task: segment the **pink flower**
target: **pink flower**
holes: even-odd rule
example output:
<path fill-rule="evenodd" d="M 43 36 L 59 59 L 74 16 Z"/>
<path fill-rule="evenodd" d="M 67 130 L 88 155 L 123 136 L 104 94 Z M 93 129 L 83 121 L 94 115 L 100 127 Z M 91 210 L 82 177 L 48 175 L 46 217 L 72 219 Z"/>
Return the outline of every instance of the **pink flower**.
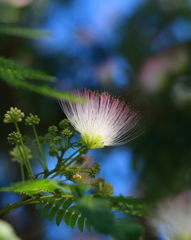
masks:
<path fill-rule="evenodd" d="M 171 240 L 190 240 L 191 238 L 191 203 L 190 192 L 184 192 L 173 198 L 168 198 L 159 203 L 157 207 L 156 214 L 156 219 L 154 219 L 150 220 L 150 223 L 157 233 L 167 237 Z"/>
<path fill-rule="evenodd" d="M 82 138 L 88 149 L 92 149 L 101 148 L 105 146 L 109 146 L 120 145 L 125 143 L 133 139 L 140 134 L 135 131 L 138 122 L 137 113 L 134 111 L 130 110 L 130 106 L 128 106 L 125 102 L 115 98 L 105 92 L 101 93 L 85 89 L 83 92 L 77 90 L 72 92 L 73 95 L 79 96 L 83 97 L 88 100 L 85 104 L 60 101 L 61 106 L 68 119 L 77 131 L 80 132 Z"/>

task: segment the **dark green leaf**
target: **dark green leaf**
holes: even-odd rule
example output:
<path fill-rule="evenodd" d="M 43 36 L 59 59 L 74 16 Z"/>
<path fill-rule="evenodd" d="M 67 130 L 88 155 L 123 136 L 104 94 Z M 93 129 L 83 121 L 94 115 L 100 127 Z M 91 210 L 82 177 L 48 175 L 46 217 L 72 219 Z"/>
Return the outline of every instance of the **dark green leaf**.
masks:
<path fill-rule="evenodd" d="M 64 220 L 67 225 L 69 226 L 71 215 L 72 217 L 72 212 L 69 212 L 67 209 L 66 212 L 64 216 Z"/>
<path fill-rule="evenodd" d="M 74 199 L 70 198 L 66 200 L 62 206 L 64 209 L 68 209 L 73 202 L 73 200 Z"/>
<path fill-rule="evenodd" d="M 50 211 L 48 218 L 50 222 L 51 221 L 52 221 L 56 215 L 58 211 L 59 210 L 61 205 L 67 200 L 65 199 L 65 198 L 58 201 L 55 202 L 55 204 Z"/>
<path fill-rule="evenodd" d="M 42 209 L 41 213 L 41 217 L 45 217 L 48 212 L 52 207 L 52 204 L 48 204 Z"/>
<path fill-rule="evenodd" d="M 40 203 L 36 204 L 36 209 L 39 209 L 45 205 L 45 203 Z"/>
<path fill-rule="evenodd" d="M 72 213 L 69 224 L 70 226 L 70 227 L 74 229 L 77 219 L 78 219 L 78 215 L 74 212 L 75 213 Z"/>
<path fill-rule="evenodd" d="M 149 214 L 148 213 L 147 209 L 148 211 L 150 204 L 151 206 L 151 201 L 147 199 L 143 199 L 131 197 L 127 197 L 119 196 L 120 197 L 113 196 L 115 197 L 110 197 L 111 205 L 112 203 L 112 208 L 116 210 L 125 212 L 129 214 L 141 217 L 145 217 Z"/>
<path fill-rule="evenodd" d="M 69 208 L 67 210 L 71 212 L 76 212 L 77 211 L 76 206 L 77 205 L 74 205 Z"/>
<path fill-rule="evenodd" d="M 13 87 L 26 89 L 33 92 L 58 99 L 72 102 L 85 103 L 85 99 L 81 97 L 72 95 L 69 93 L 56 90 L 52 89 L 50 86 L 46 85 L 41 85 L 41 86 L 33 84 L 34 83 L 29 83 L 28 79 L 32 79 L 36 80 L 45 81 L 51 82 L 56 80 L 56 78 L 49 76 L 45 73 L 41 71 L 34 70 L 27 68 L 22 67 L 21 65 L 11 60 L 8 60 L 2 57 L 0 57 L 0 76 L 5 82 Z"/>
<path fill-rule="evenodd" d="M 79 230 L 83 232 L 84 228 L 84 226 L 85 218 L 84 218 L 80 216 L 78 219 L 78 226 Z"/>
<path fill-rule="evenodd" d="M 90 222 L 86 219 L 85 224 L 86 227 L 89 232 L 92 232 L 91 227 L 91 226 Z"/>
<path fill-rule="evenodd" d="M 56 222 L 57 226 L 59 226 L 65 213 L 65 210 L 61 209 L 59 209 L 58 213 L 57 211 Z"/>
<path fill-rule="evenodd" d="M 50 222 L 54 219 L 55 216 L 59 209 L 56 207 L 52 207 L 52 209 L 50 211 L 48 218 Z"/>

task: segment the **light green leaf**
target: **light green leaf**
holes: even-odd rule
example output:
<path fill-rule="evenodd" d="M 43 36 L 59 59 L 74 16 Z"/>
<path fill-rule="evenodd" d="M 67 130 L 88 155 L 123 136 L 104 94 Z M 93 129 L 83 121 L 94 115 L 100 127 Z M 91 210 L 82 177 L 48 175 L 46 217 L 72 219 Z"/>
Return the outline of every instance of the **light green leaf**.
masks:
<path fill-rule="evenodd" d="M 21 65 L 11 60 L 5 59 L 7 58 L 0 57 L 0 76 L 2 80 L 3 80 L 12 87 L 21 88 L 40 94 L 46 96 L 66 101 L 82 103 L 85 103 L 85 99 L 81 97 L 75 96 L 67 92 L 64 92 L 57 90 L 52 89 L 49 85 L 43 85 L 39 86 L 29 82 L 28 80 L 30 79 L 44 81 L 49 82 L 56 81 L 56 78 L 54 77 L 49 76 L 45 73 L 41 71 L 34 70 L 27 68 L 22 67 Z"/>
<path fill-rule="evenodd" d="M 38 180 L 30 180 L 23 182 L 12 183 L 10 187 L 2 188 L 0 188 L 0 192 L 4 191 L 6 192 L 10 192 L 23 194 L 30 195 L 35 195 L 41 193 L 45 193 L 47 192 L 54 193 L 54 190 L 58 188 L 57 181 L 48 179 L 42 179 Z"/>
<path fill-rule="evenodd" d="M 28 38 L 41 39 L 47 37 L 52 37 L 52 33 L 48 32 L 49 31 L 40 30 L 25 28 L 14 27 L 10 26 L 0 25 L 0 33 L 3 34 L 22 37 Z"/>

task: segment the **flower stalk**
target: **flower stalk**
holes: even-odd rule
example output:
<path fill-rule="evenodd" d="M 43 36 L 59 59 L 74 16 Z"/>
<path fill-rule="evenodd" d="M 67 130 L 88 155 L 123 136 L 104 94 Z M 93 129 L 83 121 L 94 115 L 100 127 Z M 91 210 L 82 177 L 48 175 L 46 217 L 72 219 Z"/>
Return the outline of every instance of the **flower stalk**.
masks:
<path fill-rule="evenodd" d="M 43 161 L 43 163 L 41 163 L 41 166 L 43 166 L 43 169 L 46 171 L 48 171 L 48 168 L 46 159 L 40 143 L 38 137 L 35 126 L 34 127 L 34 123 L 32 126 L 36 140 L 37 144 L 38 147 Z"/>
<path fill-rule="evenodd" d="M 20 142 L 22 147 L 23 153 L 21 150 L 19 145 L 17 145 L 20 153 L 23 158 L 23 161 L 26 167 L 29 174 L 29 176 L 32 180 L 33 178 L 33 173 L 29 160 L 28 160 L 24 145 L 22 138 L 21 136 L 20 138 Z M 17 122 L 14 122 L 17 132 L 20 134 L 20 132 Z"/>

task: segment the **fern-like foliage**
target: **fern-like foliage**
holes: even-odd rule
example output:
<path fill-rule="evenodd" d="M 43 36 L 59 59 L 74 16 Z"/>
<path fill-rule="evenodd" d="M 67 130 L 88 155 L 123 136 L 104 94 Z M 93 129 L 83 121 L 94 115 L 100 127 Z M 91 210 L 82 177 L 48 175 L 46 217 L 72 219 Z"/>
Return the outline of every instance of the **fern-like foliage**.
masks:
<path fill-rule="evenodd" d="M 147 212 L 152 202 L 146 199 L 143 199 L 131 197 L 118 196 L 120 197 L 111 197 L 110 199 L 112 208 L 118 211 L 122 211 L 135 216 L 141 217 L 145 217 L 149 214 Z"/>
<path fill-rule="evenodd" d="M 129 218 L 119 219 L 116 216 L 117 211 L 112 211 L 110 207 L 111 203 L 109 198 L 99 198 L 86 195 L 85 194 L 82 198 L 78 199 L 77 204 L 77 206 L 80 211 L 90 222 L 92 226 L 95 230 L 97 232 L 100 234 L 104 234 L 112 236 L 114 239 L 121 240 L 137 240 L 139 239 L 142 232 L 142 228 L 141 227 L 137 221 L 132 222 Z"/>
<path fill-rule="evenodd" d="M 79 102 L 81 103 L 86 101 L 84 99 L 80 97 L 74 96 L 68 93 L 56 90 L 54 90 L 48 85 L 37 85 L 28 81 L 30 79 L 43 81 L 48 82 L 55 82 L 57 78 L 49 76 L 45 73 L 41 71 L 34 70 L 27 68 L 22 67 L 22 66 L 14 61 L 5 59 L 6 58 L 0 57 L 0 78 L 3 80 L 12 87 L 21 88 L 50 97 L 67 101 L 75 102 Z"/>
<path fill-rule="evenodd" d="M 16 36 L 28 38 L 39 39 L 52 36 L 52 34 L 50 32 L 46 31 L 33 29 L 18 27 L 14 27 L 7 25 L 2 25 L 1 23 L 0 28 L 0 33 L 3 34 L 14 36 Z"/>
<path fill-rule="evenodd" d="M 55 190 L 59 188 L 60 188 L 57 181 L 55 180 L 46 179 L 42 179 L 38 180 L 30 180 L 23 182 L 12 183 L 10 187 L 0 188 L 1 193 L 2 191 L 16 193 L 23 194 L 29 196 L 38 195 L 36 194 L 50 193 L 55 194 Z M 63 192 L 62 193 L 63 195 Z"/>
<path fill-rule="evenodd" d="M 26 78 L 31 79 L 40 80 L 42 81 L 55 82 L 57 79 L 54 77 L 49 76 L 45 73 L 41 71 L 34 70 L 27 68 L 25 68 L 20 64 L 19 63 L 12 60 L 6 59 L 2 57 L 0 57 L 0 74 L 2 78 L 14 79 L 25 80 Z"/>
<path fill-rule="evenodd" d="M 70 194 L 77 196 L 90 188 L 88 184 L 69 184 L 63 183 L 60 181 L 49 179 L 37 179 L 35 180 L 29 180 L 10 184 L 10 187 L 8 187 L 0 188 L 0 192 L 4 192 L 2 191 L 16 193 L 27 195 L 32 195 L 48 193 L 59 195 Z"/>
<path fill-rule="evenodd" d="M 38 204 L 36 206 L 37 209 L 42 208 L 41 212 L 41 216 L 43 217 L 48 216 L 49 221 L 53 221 L 54 218 L 58 227 L 63 220 L 69 227 L 73 228 L 77 225 L 79 229 L 79 230 L 83 232 L 85 227 L 86 227 L 87 230 L 91 232 L 91 225 L 88 219 L 87 219 L 83 216 L 79 210 L 75 204 L 74 206 L 74 199 L 72 198 L 64 198 L 60 200 L 56 200 L 55 198 L 48 198 L 50 199 L 43 200 Z"/>

